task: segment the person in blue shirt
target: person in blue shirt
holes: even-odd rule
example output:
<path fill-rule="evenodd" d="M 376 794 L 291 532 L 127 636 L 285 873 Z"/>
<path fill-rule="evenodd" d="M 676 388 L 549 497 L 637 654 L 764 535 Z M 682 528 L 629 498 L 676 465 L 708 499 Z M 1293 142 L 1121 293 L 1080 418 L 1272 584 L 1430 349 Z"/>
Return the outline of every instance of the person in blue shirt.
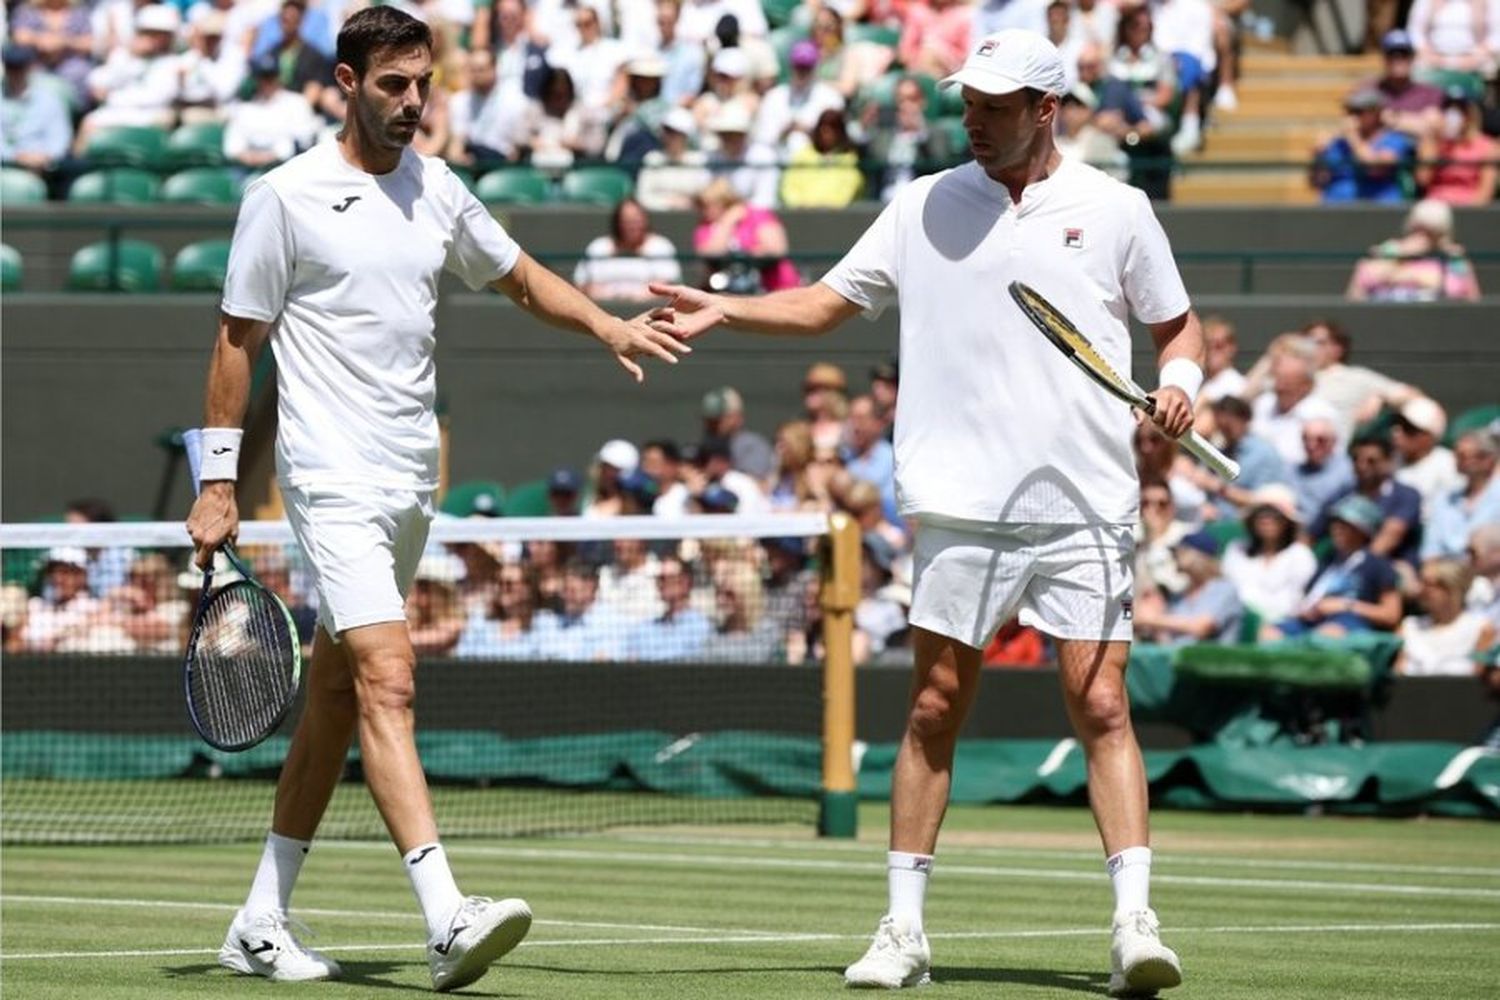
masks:
<path fill-rule="evenodd" d="M 1466 480 L 1465 486 L 1441 498 L 1433 505 L 1421 551 L 1423 558 L 1465 556 L 1473 529 L 1486 524 L 1500 524 L 1500 476 L 1496 475 L 1497 457 L 1500 453 L 1500 436 L 1489 430 L 1476 430 L 1463 435 L 1453 449 L 1457 468 Z"/>
<path fill-rule="evenodd" d="M 630 632 L 625 645 L 625 657 L 631 660 L 663 661 L 692 659 L 704 650 L 714 630 L 713 624 L 707 615 L 691 606 L 692 574 L 686 564 L 677 556 L 665 556 L 660 559 L 657 580 L 658 594 L 667 610 L 658 618 L 637 624 Z"/>
<path fill-rule="evenodd" d="M 1217 539 L 1207 531 L 1197 531 L 1182 538 L 1174 548 L 1174 557 L 1188 584 L 1183 592 L 1164 602 L 1159 594 L 1143 595 L 1136 607 L 1134 619 L 1137 637 L 1164 644 L 1179 645 L 1197 642 L 1236 642 L 1245 608 L 1233 584 L 1220 575 L 1220 547 Z"/>
<path fill-rule="evenodd" d="M 1354 489 L 1327 506 L 1310 527 L 1311 537 L 1320 540 L 1327 535 L 1332 511 L 1348 496 L 1359 495 L 1374 501 L 1382 515 L 1382 522 L 1369 544 L 1369 550 L 1374 555 L 1398 561 L 1414 567 L 1420 557 L 1422 530 L 1422 505 L 1420 492 L 1411 487 L 1396 481 L 1393 446 L 1387 438 L 1367 435 L 1352 442 L 1349 451 L 1355 473 Z"/>
<path fill-rule="evenodd" d="M 1363 201 L 1398 203 L 1410 200 L 1412 166 L 1416 152 L 1415 142 L 1408 136 L 1385 127 L 1382 118 L 1386 103 L 1384 93 L 1372 88 L 1362 88 L 1349 95 L 1345 102 L 1346 120 L 1340 132 L 1315 151 L 1310 183 L 1321 190 L 1324 204 Z"/>
<path fill-rule="evenodd" d="M 565 568 L 561 590 L 561 610 L 540 612 L 534 620 L 534 638 L 537 655 L 544 659 L 581 662 L 619 659 L 630 627 L 629 621 L 597 603 L 598 581 L 597 566 L 575 560 Z"/>
<path fill-rule="evenodd" d="M 1337 502 L 1329 512 L 1333 554 L 1311 583 L 1296 615 L 1262 629 L 1263 640 L 1302 635 L 1312 632 L 1332 636 L 1373 630 L 1392 631 L 1401 623 L 1402 606 L 1396 570 L 1389 560 L 1372 552 L 1369 545 L 1383 526 L 1383 515 L 1378 503 L 1355 492 Z"/>
<path fill-rule="evenodd" d="M 42 174 L 51 171 L 66 154 L 74 136 L 68 108 L 55 89 L 35 84 L 31 76 L 37 53 L 29 47 L 11 43 L 3 47 L 4 82 L 3 98 L 0 102 L 0 160 Z"/>
<path fill-rule="evenodd" d="M 884 436 L 885 426 L 873 397 L 865 394 L 850 401 L 847 426 L 848 440 L 842 450 L 846 470 L 854 477 L 872 483 L 880 492 L 882 512 L 886 520 L 898 525 L 901 521 L 895 494 L 895 463 L 893 446 Z"/>
<path fill-rule="evenodd" d="M 1306 460 L 1291 469 L 1293 487 L 1295 492 L 1298 518 L 1303 524 L 1311 524 L 1332 501 L 1349 493 L 1354 487 L 1355 480 L 1353 466 L 1347 455 L 1338 449 L 1339 431 L 1332 421 L 1322 418 L 1313 418 L 1303 424 L 1301 436 Z"/>
<path fill-rule="evenodd" d="M 1265 486 L 1276 484 L 1290 484 L 1292 476 L 1274 445 L 1251 433 L 1252 410 L 1250 404 L 1238 396 L 1222 396 L 1211 405 L 1224 453 L 1240 464 L 1240 476 L 1232 482 L 1220 478 L 1205 470 L 1201 470 L 1201 485 L 1220 518 L 1238 519 L 1252 502 L 1255 492 Z"/>

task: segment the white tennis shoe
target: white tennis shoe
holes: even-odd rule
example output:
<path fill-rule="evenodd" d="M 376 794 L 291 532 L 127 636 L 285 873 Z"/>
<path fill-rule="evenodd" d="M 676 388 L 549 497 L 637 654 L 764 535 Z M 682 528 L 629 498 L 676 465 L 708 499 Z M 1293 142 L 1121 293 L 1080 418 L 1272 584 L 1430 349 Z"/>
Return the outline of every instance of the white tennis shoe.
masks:
<path fill-rule="evenodd" d="M 302 981 L 336 979 L 342 974 L 336 961 L 305 946 L 298 939 L 295 932 L 310 933 L 307 927 L 280 911 L 267 912 L 248 920 L 242 910 L 235 915 L 218 956 L 219 964 L 241 974 L 263 976 L 276 981 Z"/>
<path fill-rule="evenodd" d="M 845 970 L 846 986 L 853 987 L 894 989 L 928 985 L 930 981 L 930 948 L 925 934 L 914 932 L 907 923 L 887 915 L 881 919 L 871 944 L 863 957 Z"/>
<path fill-rule="evenodd" d="M 1107 991 L 1111 997 L 1143 998 L 1156 996 L 1159 990 L 1178 986 L 1182 980 L 1181 966 L 1177 955 L 1160 942 L 1158 920 L 1153 910 L 1145 909 L 1115 916 L 1111 951 L 1112 969 Z"/>
<path fill-rule="evenodd" d="M 466 986 L 482 977 L 492 963 L 515 948 L 528 933 L 532 920 L 532 913 L 527 903 L 520 899 L 493 900 L 486 897 L 470 896 L 465 899 L 451 920 L 447 933 L 442 939 L 429 942 L 427 951 L 433 987 L 436 991 L 443 992 Z"/>

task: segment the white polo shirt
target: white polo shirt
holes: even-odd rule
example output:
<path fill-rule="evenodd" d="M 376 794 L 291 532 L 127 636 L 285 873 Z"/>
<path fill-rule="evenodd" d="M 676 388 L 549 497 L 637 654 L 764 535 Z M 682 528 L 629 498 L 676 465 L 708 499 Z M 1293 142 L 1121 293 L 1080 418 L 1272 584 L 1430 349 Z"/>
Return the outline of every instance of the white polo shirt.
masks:
<path fill-rule="evenodd" d="M 349 165 L 334 142 L 326 142 L 298 156 L 254 182 L 244 194 L 234 235 L 221 307 L 227 315 L 275 323 L 270 338 L 278 369 L 277 475 L 289 486 L 372 485 L 395 489 L 430 490 L 437 485 L 439 436 L 435 415 L 434 318 L 439 276 L 449 269 L 476 290 L 508 273 L 519 257 L 519 247 L 441 160 L 405 151 L 395 171 L 375 176 Z"/>
<path fill-rule="evenodd" d="M 1051 177 L 1027 187 L 1019 205 L 974 162 L 912 183 L 899 194 L 843 260 L 821 280 L 873 316 L 894 301 L 900 308 L 901 391 L 895 426 L 896 484 L 902 513 L 1004 523 L 1121 524 L 1137 518 L 1138 484 L 1131 443 L 1134 424 L 1128 408 L 1082 373 L 1033 327 L 1008 295 L 1008 282 L 1022 279 L 1056 304 L 1121 373 L 1130 373 L 1129 312 L 1145 323 L 1164 322 L 1187 313 L 1190 304 L 1164 234 L 1143 193 L 1066 157 Z"/>

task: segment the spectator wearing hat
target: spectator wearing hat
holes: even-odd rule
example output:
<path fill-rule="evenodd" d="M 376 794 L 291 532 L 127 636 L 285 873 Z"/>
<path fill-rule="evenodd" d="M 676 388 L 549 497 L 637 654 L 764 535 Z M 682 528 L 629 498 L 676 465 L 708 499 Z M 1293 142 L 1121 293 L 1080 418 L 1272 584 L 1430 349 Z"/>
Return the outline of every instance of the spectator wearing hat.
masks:
<path fill-rule="evenodd" d="M 1497 158 L 1500 154 L 1500 144 L 1481 130 L 1481 113 L 1477 102 L 1464 87 L 1452 87 L 1443 96 L 1440 115 L 1422 133 L 1416 179 L 1425 191 L 1425 197 L 1453 205 L 1486 205 L 1494 200 L 1497 186 Z"/>
<path fill-rule="evenodd" d="M 1463 555 L 1474 530 L 1482 525 L 1500 523 L 1500 476 L 1497 472 L 1497 460 L 1500 456 L 1500 438 L 1493 430 L 1469 431 L 1458 439 L 1453 450 L 1458 472 L 1465 478 L 1462 486 L 1440 498 L 1430 513 L 1421 552 L 1424 559 L 1442 556 L 1457 557 Z"/>
<path fill-rule="evenodd" d="M 1120 146 L 1119 137 L 1103 130 L 1095 120 L 1096 96 L 1092 89 L 1076 83 L 1070 90 L 1062 95 L 1057 116 L 1055 143 L 1062 154 L 1100 168 L 1117 179 L 1124 180 L 1128 174 L 1128 158 Z"/>
<path fill-rule="evenodd" d="M 705 437 L 722 437 L 729 441 L 732 463 L 735 469 L 758 480 L 767 480 L 776 468 L 776 454 L 765 437 L 745 426 L 745 411 L 743 398 L 737 390 L 728 385 L 707 391 L 702 400 L 702 414 Z"/>
<path fill-rule="evenodd" d="M 622 68 L 623 89 L 611 105 L 614 124 L 605 148 L 604 157 L 612 162 L 641 163 L 648 152 L 659 148 L 661 122 L 672 107 L 662 96 L 662 85 L 667 63 L 654 53 L 648 53 L 631 59 Z"/>
<path fill-rule="evenodd" d="M 1314 151 L 1310 183 L 1322 192 L 1322 201 L 1327 204 L 1367 201 L 1397 203 L 1405 201 L 1412 163 L 1417 152 L 1412 138 L 1387 127 L 1382 121 L 1387 99 L 1381 91 L 1361 88 L 1349 95 L 1344 102 L 1346 117 L 1340 132 L 1320 142 Z"/>
<path fill-rule="evenodd" d="M 817 47 L 811 40 L 803 39 L 793 44 L 789 54 L 790 76 L 788 82 L 773 87 L 762 98 L 754 124 L 754 136 L 756 141 L 767 146 L 794 152 L 807 144 L 820 115 L 826 110 L 843 111 L 846 101 L 836 88 L 815 76 L 820 54 Z"/>
<path fill-rule="evenodd" d="M 247 76 L 247 63 L 244 51 L 224 43 L 224 35 L 227 18 L 222 11 L 210 8 L 200 17 L 189 21 L 189 48 L 177 57 L 180 77 L 179 105 L 183 110 L 183 120 L 217 120 L 222 113 L 222 108 L 235 98 Z"/>
<path fill-rule="evenodd" d="M 790 154 L 788 168 L 782 175 L 780 191 L 781 203 L 788 208 L 846 208 L 859 197 L 864 187 L 864 176 L 859 167 L 859 155 L 850 139 L 843 110 L 827 109 L 820 114 L 812 132 L 811 142 L 802 145 Z"/>
<path fill-rule="evenodd" d="M 624 643 L 624 657 L 631 660 L 662 661 L 694 659 L 704 650 L 714 630 L 713 624 L 707 615 L 692 606 L 693 580 L 691 569 L 680 557 L 671 555 L 660 558 L 655 580 L 658 597 L 663 608 L 662 612 L 651 620 L 639 623 L 630 628 Z"/>
<path fill-rule="evenodd" d="M 752 37 L 763 37 L 769 32 L 769 26 L 759 0 L 683 0 L 675 33 L 684 40 L 701 45 L 709 43 L 716 35 L 716 31 L 722 19 L 727 15 L 735 18 L 739 33 Z"/>
<path fill-rule="evenodd" d="M 1333 636 L 1372 630 L 1392 631 L 1400 624 L 1402 607 L 1397 573 L 1391 561 L 1370 551 L 1370 544 L 1382 528 L 1385 519 L 1376 501 L 1356 493 L 1342 498 L 1329 512 L 1332 553 L 1308 588 L 1294 615 L 1262 628 L 1262 638 L 1273 639 L 1315 632 Z"/>
<path fill-rule="evenodd" d="M 1153 592 L 1143 593 L 1133 609 L 1136 638 L 1164 644 L 1179 645 L 1201 642 L 1235 642 L 1245 610 L 1235 586 L 1220 574 L 1220 550 L 1218 540 L 1208 532 L 1200 531 L 1184 536 L 1173 549 L 1177 564 L 1187 582 L 1183 591 L 1168 600 Z"/>
<path fill-rule="evenodd" d="M 551 472 L 546 480 L 548 511 L 549 516 L 560 517 L 579 516 L 579 496 L 583 486 L 582 477 L 573 469 L 566 467 L 558 467 Z"/>
<path fill-rule="evenodd" d="M 231 102 L 227 110 L 223 144 L 225 159 L 244 168 L 254 170 L 285 161 L 313 143 L 320 124 L 304 94 L 284 87 L 275 56 L 264 55 L 255 58 L 249 68 L 254 88 L 248 100 Z"/>
<path fill-rule="evenodd" d="M 762 95 L 778 82 L 782 69 L 780 58 L 776 50 L 763 35 L 754 35 L 741 32 L 739 19 L 733 13 L 722 15 L 714 28 L 714 39 L 708 43 L 708 48 L 715 53 L 733 49 L 743 53 L 748 63 L 748 76 L 752 90 L 758 95 Z"/>
<path fill-rule="evenodd" d="M 610 233 L 593 239 L 585 248 L 584 257 L 575 268 L 572 282 L 592 298 L 603 301 L 643 301 L 654 297 L 647 286 L 652 282 L 678 282 L 682 274 L 675 247 L 669 239 L 653 230 L 649 214 L 635 198 L 626 197 L 617 204 L 611 216 Z"/>
<path fill-rule="evenodd" d="M 1291 476 L 1281 456 L 1271 443 L 1251 433 L 1252 409 L 1249 403 L 1236 396 L 1224 396 L 1212 404 L 1211 408 L 1223 452 L 1240 465 L 1240 475 L 1233 481 L 1222 479 L 1207 469 L 1194 465 L 1192 474 L 1198 486 L 1208 495 L 1214 517 L 1236 519 L 1253 499 L 1255 491 L 1273 484 L 1290 484 Z"/>
<path fill-rule="evenodd" d="M 1474 270 L 1462 246 L 1453 241 L 1453 210 L 1443 201 L 1427 199 L 1416 203 L 1407 214 L 1403 235 L 1373 246 L 1356 265 L 1345 295 L 1352 301 L 1398 302 L 1430 302 L 1446 300 L 1478 301 L 1481 293 Z"/>
<path fill-rule="evenodd" d="M 464 659 L 511 660 L 532 660 L 538 657 L 532 628 L 538 601 L 536 576 L 533 568 L 516 559 L 501 560 L 494 574 L 495 585 L 490 605 L 469 617 L 451 656 Z"/>
<path fill-rule="evenodd" d="M 158 552 L 147 552 L 134 559 L 124 583 L 105 595 L 101 621 L 124 632 L 133 642 L 137 650 L 161 653 L 181 654 L 192 609 L 184 589 L 177 587 L 177 573 L 166 556 Z M 284 575 L 267 586 L 290 599 L 289 588 Z M 305 614 L 297 625 L 308 619 Z"/>
<path fill-rule="evenodd" d="M 1419 72 L 1473 75 L 1476 84 L 1491 78 L 1496 74 L 1497 60 L 1493 6 L 1483 0 L 1414 0 L 1406 21 L 1416 53 L 1416 66 Z"/>
<path fill-rule="evenodd" d="M 729 439 L 721 436 L 706 437 L 698 446 L 698 463 L 709 487 L 717 485 L 723 488 L 736 498 L 734 505 L 728 508 L 717 494 L 708 500 L 710 490 L 706 487 L 698 493 L 697 499 L 707 512 L 751 514 L 755 515 L 769 513 L 769 502 L 757 479 L 734 467 L 732 447 Z"/>
<path fill-rule="evenodd" d="M 844 422 L 848 414 L 847 378 L 842 368 L 829 362 L 817 362 L 810 366 L 804 376 L 802 385 L 804 416 L 811 426 L 814 445 L 836 447 L 842 444 L 844 436 Z"/>
<path fill-rule="evenodd" d="M 1379 90 L 1385 97 L 1384 121 L 1389 127 L 1417 138 L 1429 131 L 1443 101 L 1443 92 L 1440 88 L 1415 80 L 1413 76 L 1415 49 L 1409 33 L 1403 29 L 1396 28 L 1388 31 L 1381 37 L 1382 75 L 1364 83 L 1361 88 Z"/>
<path fill-rule="evenodd" d="M 639 452 L 635 445 L 623 439 L 614 439 L 605 443 L 596 455 L 591 470 L 590 492 L 583 505 L 582 517 L 610 517 L 622 514 L 623 498 L 620 481 L 639 466 Z"/>
<path fill-rule="evenodd" d="M 808 619 L 808 601 L 817 591 L 817 575 L 808 565 L 807 540 L 796 537 L 765 538 L 761 544 L 765 557 L 765 577 L 764 582 L 765 614 L 782 638 L 782 647 L 786 647 L 805 632 Z"/>
<path fill-rule="evenodd" d="M 1394 477 L 1399 482 L 1416 489 L 1421 496 L 1424 520 L 1440 499 L 1463 485 L 1463 477 L 1459 474 L 1453 452 L 1439 443 L 1447 429 L 1446 413 L 1439 404 L 1427 397 L 1415 397 L 1405 402 L 1397 412 L 1392 427 L 1392 439 L 1400 463 Z"/>
<path fill-rule="evenodd" d="M 437 546 L 424 554 L 419 561 L 412 588 L 406 600 L 406 616 L 412 644 L 417 655 L 445 656 L 451 653 L 459 641 L 465 625 L 465 617 L 458 590 L 466 575 L 466 567 L 461 559 Z"/>
<path fill-rule="evenodd" d="M 583 662 L 614 661 L 626 647 L 630 623 L 598 602 L 599 576 L 597 566 L 574 559 L 564 567 L 558 609 L 540 611 L 532 623 L 538 657 L 544 659 Z"/>
<path fill-rule="evenodd" d="M 723 132 L 751 133 L 760 98 L 751 87 L 749 59 L 740 48 L 719 49 L 710 62 L 706 89 L 693 103 L 692 110 L 703 137 L 704 148 L 713 149 L 724 141 Z M 720 114 L 732 110 L 733 114 Z M 724 127 L 732 123 L 732 128 Z"/>
<path fill-rule="evenodd" d="M 650 211 L 684 211 L 694 207 L 694 198 L 711 183 L 712 176 L 707 167 L 707 157 L 702 151 L 692 148 L 693 140 L 697 133 L 697 125 L 691 112 L 684 107 L 672 107 L 663 117 L 659 127 L 660 148 L 645 153 L 642 168 L 637 177 L 636 198 Z"/>
<path fill-rule="evenodd" d="M 1350 492 L 1354 485 L 1353 465 L 1346 453 L 1339 449 L 1340 432 L 1334 421 L 1328 418 L 1314 418 L 1305 422 L 1300 430 L 1305 459 L 1291 467 L 1291 479 L 1296 498 L 1297 515 L 1300 523 L 1308 524 L 1335 499 Z"/>
<path fill-rule="evenodd" d="M 86 80 L 94 66 L 93 57 L 96 50 L 95 34 L 88 5 L 70 0 L 30 0 L 15 6 L 10 18 L 9 39 L 11 44 L 30 51 L 34 63 L 39 70 L 64 82 L 70 102 L 80 108 L 92 102 Z M 110 52 L 110 46 L 97 46 L 99 51 Z M 61 100 L 64 94 L 53 91 Z"/>
<path fill-rule="evenodd" d="M 780 178 L 779 160 L 773 150 L 750 141 L 751 115 L 738 103 L 730 103 L 717 110 L 709 120 L 708 129 L 715 138 L 715 145 L 709 155 L 707 163 L 715 179 L 727 180 L 737 195 L 751 207 L 768 212 L 776 203 Z"/>
<path fill-rule="evenodd" d="M 524 101 L 519 77 L 508 85 L 501 82 L 494 53 L 485 47 L 469 51 L 463 56 L 465 71 L 465 85 L 448 98 L 449 144 L 444 158 L 457 164 L 489 166 L 513 160 L 517 157 L 515 140 Z"/>
<path fill-rule="evenodd" d="M 1363 496 L 1376 504 L 1382 516 L 1379 528 L 1371 537 L 1368 548 L 1373 554 L 1413 566 L 1417 564 L 1422 534 L 1422 498 L 1416 490 L 1395 480 L 1394 447 L 1386 437 L 1371 434 L 1358 438 L 1350 445 L 1349 452 L 1355 472 L 1355 486 L 1349 493 L 1335 501 L 1308 527 L 1312 538 L 1321 539 L 1327 535 L 1333 512 L 1347 496 Z"/>
<path fill-rule="evenodd" d="M 1409 676 L 1469 676 L 1474 670 L 1474 657 L 1496 643 L 1496 627 L 1481 614 L 1465 608 L 1465 600 L 1474 579 L 1474 570 L 1460 559 L 1435 558 L 1426 560 L 1421 567 L 1417 602 L 1421 613 L 1407 616 L 1402 622 L 1399 631 L 1402 647 L 1395 664 L 1395 672 Z"/>
<path fill-rule="evenodd" d="M 719 176 L 696 197 L 700 220 L 694 231 L 694 250 L 706 259 L 710 270 L 708 284 L 713 290 L 742 292 L 778 290 L 800 286 L 802 277 L 787 256 L 788 246 L 786 230 L 778 216 L 770 209 L 748 202 L 732 178 L 738 177 L 760 184 L 762 179 L 742 177 L 744 171 L 760 174 L 755 166 L 748 165 L 728 176 Z M 774 176 L 774 169 L 762 176 Z"/>
<path fill-rule="evenodd" d="M 99 104 L 80 121 L 74 150 L 81 156 L 92 135 L 100 128 L 116 126 L 144 126 L 167 127 L 173 122 L 180 85 L 177 60 L 171 53 L 181 19 L 175 7 L 157 3 L 137 8 L 134 19 L 135 35 L 128 48 L 118 48 L 111 52 L 107 60 L 88 74 L 87 80 L 91 98 Z"/>
<path fill-rule="evenodd" d="M 924 4 L 913 4 L 908 7 L 897 49 L 898 59 L 907 70 L 942 79 L 957 71 L 969 53 L 971 34 L 974 21 L 974 7 L 965 0 L 932 0 Z"/>
<path fill-rule="evenodd" d="M 34 49 L 15 43 L 7 43 L 3 49 L 4 82 L 0 102 L 0 159 L 7 165 L 18 166 L 39 174 L 49 173 L 66 156 L 73 137 L 71 118 L 66 105 L 55 89 L 39 85 L 32 79 L 36 56 Z"/>
<path fill-rule="evenodd" d="M 1317 570 L 1317 560 L 1311 549 L 1299 539 L 1300 523 L 1295 495 L 1289 487 L 1274 484 L 1256 492 L 1244 518 L 1246 539 L 1232 541 L 1224 552 L 1223 575 L 1235 588 L 1245 606 L 1265 621 L 1279 621 L 1292 615 Z"/>
<path fill-rule="evenodd" d="M 28 601 L 25 622 L 17 641 L 25 651 L 52 651 L 66 641 L 87 637 L 90 629 L 105 609 L 88 588 L 88 554 L 83 548 L 61 547 L 50 550 L 40 570 L 39 593 Z"/>

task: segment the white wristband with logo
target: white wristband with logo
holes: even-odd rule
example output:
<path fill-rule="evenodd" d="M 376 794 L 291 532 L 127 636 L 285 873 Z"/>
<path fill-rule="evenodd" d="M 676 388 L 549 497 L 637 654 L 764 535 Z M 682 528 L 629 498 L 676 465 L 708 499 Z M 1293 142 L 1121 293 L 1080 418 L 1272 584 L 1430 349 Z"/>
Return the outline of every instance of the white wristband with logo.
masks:
<path fill-rule="evenodd" d="M 1159 387 L 1174 386 L 1183 390 L 1190 402 L 1195 401 L 1204 381 L 1203 371 L 1198 365 L 1186 358 L 1174 358 L 1163 366 L 1159 374 Z"/>
<path fill-rule="evenodd" d="M 243 430 L 235 428 L 202 428 L 201 433 L 201 458 L 200 481 L 205 482 L 220 480 L 236 481 Z"/>

